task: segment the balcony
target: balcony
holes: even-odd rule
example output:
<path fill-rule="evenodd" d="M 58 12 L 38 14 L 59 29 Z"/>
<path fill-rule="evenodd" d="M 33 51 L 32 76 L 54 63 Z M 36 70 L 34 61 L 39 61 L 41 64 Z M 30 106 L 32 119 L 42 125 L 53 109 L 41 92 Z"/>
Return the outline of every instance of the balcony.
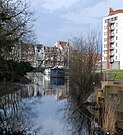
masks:
<path fill-rule="evenodd" d="M 115 29 L 114 25 L 111 25 L 110 29 L 113 30 Z"/>
<path fill-rule="evenodd" d="M 111 37 L 115 36 L 113 31 L 112 33 L 111 31 L 110 35 Z"/>
<path fill-rule="evenodd" d="M 116 21 L 112 20 L 111 19 L 110 24 L 114 24 L 115 22 Z"/>
<path fill-rule="evenodd" d="M 110 50 L 114 50 L 114 46 L 110 46 Z"/>
<path fill-rule="evenodd" d="M 114 52 L 110 52 L 110 57 L 113 57 L 114 56 Z"/>
<path fill-rule="evenodd" d="M 114 38 L 112 39 L 111 37 L 110 43 L 114 43 Z"/>
<path fill-rule="evenodd" d="M 114 63 L 114 59 L 110 59 L 110 63 Z"/>

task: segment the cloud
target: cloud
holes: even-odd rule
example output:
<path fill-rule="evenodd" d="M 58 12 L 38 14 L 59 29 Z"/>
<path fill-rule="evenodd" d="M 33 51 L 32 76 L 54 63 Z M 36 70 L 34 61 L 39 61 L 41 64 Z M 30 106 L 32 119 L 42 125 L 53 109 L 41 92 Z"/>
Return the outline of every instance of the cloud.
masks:
<path fill-rule="evenodd" d="M 80 1 L 78 0 L 45 0 L 42 2 L 44 2 L 42 6 L 44 9 L 50 12 L 53 12 L 57 10 L 62 10 L 62 9 L 71 7 L 72 5 L 76 4 L 77 1 Z"/>
<path fill-rule="evenodd" d="M 75 9 L 73 11 L 71 10 L 67 12 L 65 13 L 67 14 L 62 14 L 61 16 L 67 20 L 68 20 L 75 23 L 80 25 L 89 24 L 92 26 L 90 27 L 95 27 L 100 25 L 101 28 L 102 18 L 108 15 L 109 6 L 110 7 L 114 8 L 119 9 L 120 6 L 121 8 L 123 8 L 123 6 L 121 6 L 120 2 L 121 4 L 122 0 L 112 1 L 114 0 L 108 0 L 96 1 L 96 0 L 92 2 L 91 0 L 87 5 L 87 0 L 83 0 L 85 1 L 79 3 L 82 3 L 78 5 L 80 5 L 84 4 L 84 8 L 80 8 L 80 7 L 76 10 L 78 11 L 74 11 Z"/>
<path fill-rule="evenodd" d="M 32 6 L 34 7 L 38 7 L 38 9 L 43 10 L 46 12 L 52 13 L 56 11 L 57 10 L 63 10 L 64 8 L 68 8 L 73 5 L 76 4 L 77 1 L 80 1 L 78 0 L 36 0 L 38 1 L 32 0 Z"/>
<path fill-rule="evenodd" d="M 123 9 L 122 2 L 122 0 L 31 0 L 32 4 L 32 7 L 35 7 L 36 12 L 36 16 L 38 16 L 39 17 L 37 21 L 36 20 L 37 34 L 38 38 L 40 42 L 50 43 L 52 42 L 53 43 L 57 40 L 66 39 L 72 35 L 79 33 L 86 33 L 90 31 L 92 29 L 98 29 L 99 27 L 99 31 L 101 30 L 102 26 L 102 18 L 108 15 L 109 6 L 110 7 L 112 7 L 114 9 L 119 9 L 119 8 Z"/>

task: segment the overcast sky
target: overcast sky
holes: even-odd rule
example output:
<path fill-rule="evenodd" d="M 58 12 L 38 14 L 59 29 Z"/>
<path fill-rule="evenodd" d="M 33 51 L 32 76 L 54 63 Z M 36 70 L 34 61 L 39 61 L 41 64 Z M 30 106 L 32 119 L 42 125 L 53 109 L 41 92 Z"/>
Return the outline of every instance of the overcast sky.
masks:
<path fill-rule="evenodd" d="M 102 18 L 108 15 L 109 9 L 110 6 L 114 9 L 123 9 L 123 0 L 31 0 L 31 6 L 35 11 L 35 18 L 37 18 L 34 25 L 35 31 L 37 38 L 38 43 L 41 43 L 47 45 L 53 45 L 56 41 L 61 40 L 66 41 L 73 36 L 76 35 L 86 34 L 88 32 L 94 29 L 98 30 L 96 31 L 101 31 L 102 27 Z"/>

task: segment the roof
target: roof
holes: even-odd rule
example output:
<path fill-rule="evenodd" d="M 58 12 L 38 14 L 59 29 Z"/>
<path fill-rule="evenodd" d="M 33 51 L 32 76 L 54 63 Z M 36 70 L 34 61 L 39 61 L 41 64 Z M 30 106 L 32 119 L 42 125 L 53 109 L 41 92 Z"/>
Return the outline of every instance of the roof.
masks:
<path fill-rule="evenodd" d="M 114 10 L 111 8 L 109 8 L 109 16 L 114 15 L 119 13 L 123 13 L 123 9 Z"/>

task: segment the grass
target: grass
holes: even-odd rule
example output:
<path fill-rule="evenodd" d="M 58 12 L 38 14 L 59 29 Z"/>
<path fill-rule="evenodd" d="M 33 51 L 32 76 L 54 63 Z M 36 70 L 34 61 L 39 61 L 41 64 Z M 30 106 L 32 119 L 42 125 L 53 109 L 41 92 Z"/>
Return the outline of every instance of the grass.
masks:
<path fill-rule="evenodd" d="M 108 70 L 103 70 L 103 72 L 109 72 L 112 73 L 110 72 L 120 73 L 118 72 L 123 73 L 123 70 L 115 69 L 110 70 L 112 69 Z"/>
<path fill-rule="evenodd" d="M 123 80 L 123 70 L 116 70 L 112 69 L 114 70 L 107 70 L 103 71 L 106 72 L 110 74 L 111 75 L 110 78 L 112 80 Z"/>
<path fill-rule="evenodd" d="M 123 70 L 114 69 L 110 70 L 112 69 L 108 70 L 102 70 L 102 74 L 103 73 L 109 73 L 109 77 L 110 75 L 109 80 L 123 80 Z M 96 69 L 96 73 L 100 73 L 101 71 L 99 68 L 97 71 Z"/>

